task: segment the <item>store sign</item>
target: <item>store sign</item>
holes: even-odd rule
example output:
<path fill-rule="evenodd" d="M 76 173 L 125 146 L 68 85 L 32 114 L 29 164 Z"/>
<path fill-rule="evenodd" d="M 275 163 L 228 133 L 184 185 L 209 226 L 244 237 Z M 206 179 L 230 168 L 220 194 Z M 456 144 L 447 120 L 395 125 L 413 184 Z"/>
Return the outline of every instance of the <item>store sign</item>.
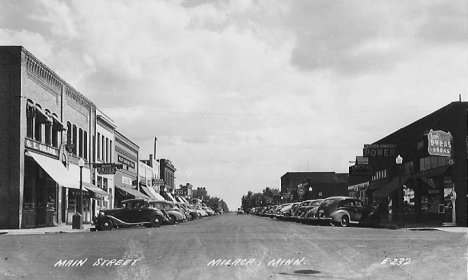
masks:
<path fill-rule="evenodd" d="M 372 166 L 365 164 L 357 164 L 353 166 L 350 166 L 349 169 L 349 175 L 352 176 L 372 176 L 373 174 Z"/>
<path fill-rule="evenodd" d="M 127 177 L 122 176 L 122 183 L 128 185 L 132 185 L 132 179 Z"/>
<path fill-rule="evenodd" d="M 363 152 L 363 156 L 366 157 L 395 157 L 396 155 L 396 151 L 397 145 L 395 144 L 365 144 L 364 147 Z"/>
<path fill-rule="evenodd" d="M 444 132 L 439 130 L 435 131 L 431 129 L 428 134 L 428 151 L 429 155 L 432 155 L 449 157 L 451 156 L 452 148 L 452 144 L 453 138 L 450 132 Z"/>
<path fill-rule="evenodd" d="M 153 186 L 157 186 L 164 185 L 164 183 L 165 183 L 163 179 L 152 179 L 152 184 Z"/>
<path fill-rule="evenodd" d="M 129 160 L 126 158 L 120 155 L 118 155 L 118 162 L 119 162 L 131 167 L 131 168 L 135 169 L 135 163 L 133 161 Z"/>
<path fill-rule="evenodd" d="M 59 150 L 57 149 L 38 142 L 33 141 L 29 139 L 25 139 L 25 147 L 34 150 L 47 154 L 52 155 L 58 158 L 59 154 Z"/>
<path fill-rule="evenodd" d="M 99 174 L 104 175 L 115 174 L 116 170 L 119 169 L 123 168 L 123 166 L 122 164 L 104 163 L 95 163 L 94 166 Z"/>

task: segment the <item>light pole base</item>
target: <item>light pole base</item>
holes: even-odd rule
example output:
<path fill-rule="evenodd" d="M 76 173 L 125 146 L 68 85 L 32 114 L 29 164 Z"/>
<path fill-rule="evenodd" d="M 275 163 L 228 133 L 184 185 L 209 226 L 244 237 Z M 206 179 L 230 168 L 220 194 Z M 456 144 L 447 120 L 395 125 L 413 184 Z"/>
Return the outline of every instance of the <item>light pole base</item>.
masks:
<path fill-rule="evenodd" d="M 83 216 L 79 213 L 78 212 L 74 214 L 72 220 L 72 229 L 83 229 Z"/>

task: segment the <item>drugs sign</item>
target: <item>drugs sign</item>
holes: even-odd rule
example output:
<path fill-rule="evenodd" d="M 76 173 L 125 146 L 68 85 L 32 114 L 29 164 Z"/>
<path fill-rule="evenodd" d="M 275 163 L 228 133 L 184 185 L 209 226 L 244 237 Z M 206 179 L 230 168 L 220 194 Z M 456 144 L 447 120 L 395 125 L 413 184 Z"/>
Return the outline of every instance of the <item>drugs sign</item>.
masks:
<path fill-rule="evenodd" d="M 429 133 L 428 134 L 428 151 L 429 155 L 432 155 L 449 157 L 451 156 L 452 144 L 453 138 L 450 132 L 444 132 L 439 130 L 435 131 L 431 129 Z"/>

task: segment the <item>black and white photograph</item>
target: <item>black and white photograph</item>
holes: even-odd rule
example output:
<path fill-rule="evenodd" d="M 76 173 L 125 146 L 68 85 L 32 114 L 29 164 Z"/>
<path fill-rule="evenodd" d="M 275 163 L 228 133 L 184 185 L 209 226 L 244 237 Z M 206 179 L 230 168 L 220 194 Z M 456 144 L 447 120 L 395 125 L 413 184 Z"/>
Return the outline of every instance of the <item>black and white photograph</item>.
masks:
<path fill-rule="evenodd" d="M 359 0 L 0 0 L 0 279 L 134 280 L 277 279 L 397 280 L 468 279 L 468 3 L 457 0 L 371 1 Z"/>

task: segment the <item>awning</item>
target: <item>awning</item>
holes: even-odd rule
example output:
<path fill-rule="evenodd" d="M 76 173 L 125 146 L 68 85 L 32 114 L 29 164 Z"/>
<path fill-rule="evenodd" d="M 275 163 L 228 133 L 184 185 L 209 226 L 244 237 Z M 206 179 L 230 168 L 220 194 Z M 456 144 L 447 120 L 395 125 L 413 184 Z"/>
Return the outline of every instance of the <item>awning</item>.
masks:
<path fill-rule="evenodd" d="M 123 191 L 124 191 L 129 194 L 135 197 L 148 199 L 151 198 L 138 191 L 127 187 L 121 186 L 115 186 L 118 188 Z"/>
<path fill-rule="evenodd" d="M 64 187 L 76 189 L 80 189 L 79 184 L 79 177 L 74 180 L 71 172 L 67 169 L 65 167 L 60 161 L 31 151 L 26 151 L 26 155 L 32 157 L 52 179 L 60 185 L 64 186 Z"/>
<path fill-rule="evenodd" d="M 158 200 L 150 191 L 148 187 L 144 186 L 141 186 L 141 190 L 142 188 L 143 190 L 146 194 L 147 195 L 152 199 Z"/>
<path fill-rule="evenodd" d="M 153 196 L 158 200 L 165 201 L 164 197 L 163 197 L 158 193 L 151 187 L 148 187 L 148 189 Z"/>
<path fill-rule="evenodd" d="M 91 183 L 84 182 L 82 183 L 84 188 L 94 193 L 97 197 L 108 196 L 109 196 L 109 194 L 103 190 L 99 188 Z"/>
<path fill-rule="evenodd" d="M 392 192 L 396 190 L 402 185 L 409 179 L 409 176 L 403 176 L 402 175 L 400 183 L 398 177 L 393 178 L 392 180 L 383 187 L 372 193 L 372 197 L 378 198 L 389 197 L 389 196 Z"/>
<path fill-rule="evenodd" d="M 367 189 L 369 185 L 369 182 L 365 182 L 363 183 L 356 184 L 354 185 L 348 186 L 348 191 L 358 191 Z"/>
<path fill-rule="evenodd" d="M 424 177 L 436 177 L 444 174 L 450 167 L 451 166 L 443 166 L 435 168 L 420 171 L 413 174 L 410 178 L 411 179 L 416 179 Z"/>
<path fill-rule="evenodd" d="M 388 177 L 383 179 L 381 179 L 373 181 L 370 182 L 368 187 L 367 188 L 368 191 L 373 191 L 381 188 L 386 185 L 389 181 Z"/>
<path fill-rule="evenodd" d="M 188 204 L 188 202 L 184 197 L 180 197 L 183 202 L 183 203 Z"/>
<path fill-rule="evenodd" d="M 174 202 L 176 202 L 176 201 L 173 196 L 169 193 L 166 193 L 170 200 Z"/>

